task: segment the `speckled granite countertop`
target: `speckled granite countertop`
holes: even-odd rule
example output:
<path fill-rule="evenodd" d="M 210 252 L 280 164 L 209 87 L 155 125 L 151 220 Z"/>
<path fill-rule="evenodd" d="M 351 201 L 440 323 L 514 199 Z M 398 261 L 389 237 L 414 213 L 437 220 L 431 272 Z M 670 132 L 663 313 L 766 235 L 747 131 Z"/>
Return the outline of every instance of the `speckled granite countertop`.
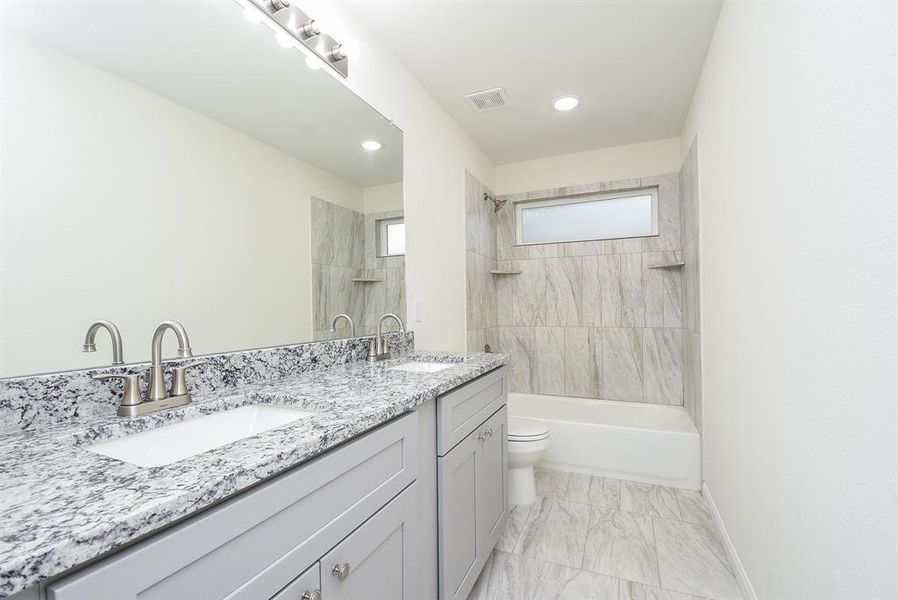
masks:
<path fill-rule="evenodd" d="M 417 352 L 413 355 L 374 365 L 361 362 L 308 372 L 297 376 L 197 395 L 192 405 L 128 420 L 111 415 L 48 429 L 0 437 L 0 597 L 5 597 L 134 540 L 313 457 L 507 362 L 508 354 L 458 354 Z M 139 467 L 88 451 L 78 446 L 95 440 L 112 438 L 248 403 L 270 403 L 316 409 L 321 413 L 166 466 Z M 453 367 L 434 373 L 391 371 L 388 367 L 415 360 L 453 362 Z"/>

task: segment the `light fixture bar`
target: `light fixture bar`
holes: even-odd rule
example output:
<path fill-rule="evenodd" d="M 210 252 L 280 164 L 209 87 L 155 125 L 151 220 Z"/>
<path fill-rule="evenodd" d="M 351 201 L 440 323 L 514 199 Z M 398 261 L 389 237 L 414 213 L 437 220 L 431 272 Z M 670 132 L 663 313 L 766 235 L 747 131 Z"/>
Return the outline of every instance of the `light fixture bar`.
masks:
<path fill-rule="evenodd" d="M 318 27 L 315 20 L 298 8 L 292 5 L 290 0 L 247 0 L 282 29 L 284 34 L 288 35 L 321 60 L 323 64 L 328 66 L 343 77 L 348 77 L 349 63 L 349 57 L 339 42 Z"/>

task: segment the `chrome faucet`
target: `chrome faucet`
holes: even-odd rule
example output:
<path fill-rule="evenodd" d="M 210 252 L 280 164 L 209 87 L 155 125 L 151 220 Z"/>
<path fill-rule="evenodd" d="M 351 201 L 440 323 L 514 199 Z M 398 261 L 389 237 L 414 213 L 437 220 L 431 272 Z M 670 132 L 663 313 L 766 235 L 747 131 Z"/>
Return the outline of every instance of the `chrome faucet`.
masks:
<path fill-rule="evenodd" d="M 90 325 L 86 333 L 85 339 L 82 348 L 82 352 L 96 352 L 95 338 L 98 332 L 101 328 L 106 330 L 111 337 L 113 358 L 111 365 L 119 365 L 123 364 L 122 336 L 114 323 L 108 320 L 97 320 Z"/>
<path fill-rule="evenodd" d="M 163 321 L 156 329 L 152 339 L 150 377 L 146 400 L 151 401 L 162 400 L 169 397 L 169 393 L 165 387 L 162 360 L 162 340 L 167 330 L 171 329 L 176 335 L 178 342 L 178 349 L 177 354 L 178 358 L 188 358 L 192 356 L 188 335 L 182 324 L 176 321 Z"/>
<path fill-rule="evenodd" d="M 336 327 L 337 323 L 340 319 L 344 319 L 348 322 L 351 329 L 351 337 L 356 337 L 356 332 L 355 325 L 351 317 L 348 314 L 342 313 L 335 316 L 332 321 L 331 330 L 332 332 L 336 332 Z"/>
<path fill-rule="evenodd" d="M 397 315 L 392 313 L 388 313 L 379 318 L 376 337 L 369 343 L 368 358 L 368 362 L 375 362 L 390 359 L 390 355 L 389 342 L 383 337 L 383 325 L 386 319 L 394 319 L 399 326 L 399 333 L 405 333 L 404 325 L 402 319 Z"/>
<path fill-rule="evenodd" d="M 122 401 L 118 409 L 118 415 L 133 417 L 168 408 L 189 404 L 192 400 L 187 387 L 185 373 L 187 369 L 198 365 L 207 364 L 205 360 L 196 361 L 190 364 L 172 368 L 172 384 L 170 390 L 166 389 L 162 361 L 162 343 L 165 332 L 171 329 L 178 339 L 177 357 L 182 358 L 192 357 L 189 339 L 183 325 L 176 321 L 163 321 L 156 329 L 152 339 L 152 360 L 146 397 L 141 399 L 139 387 L 139 376 L 133 373 L 113 374 L 96 374 L 92 378 L 96 380 L 119 378 L 123 380 L 124 386 Z"/>

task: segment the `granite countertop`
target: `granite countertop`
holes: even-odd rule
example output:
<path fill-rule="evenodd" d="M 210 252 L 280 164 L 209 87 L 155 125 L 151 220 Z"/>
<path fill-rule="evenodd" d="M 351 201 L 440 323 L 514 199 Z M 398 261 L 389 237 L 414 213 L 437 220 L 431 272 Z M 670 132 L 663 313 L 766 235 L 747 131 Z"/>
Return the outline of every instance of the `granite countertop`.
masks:
<path fill-rule="evenodd" d="M 416 352 L 412 355 L 373 365 L 361 362 L 305 372 L 296 376 L 196 395 L 191 405 L 128 420 L 111 415 L 0 438 L 0 598 L 5 597 L 166 526 L 313 457 L 507 362 L 508 354 L 460 354 Z M 250 403 L 270 403 L 318 410 L 318 414 L 168 465 L 157 467 L 140 467 L 85 450 L 81 446 L 95 440 L 111 438 Z M 390 371 L 388 367 L 413 360 L 451 362 L 453 367 L 433 373 Z"/>

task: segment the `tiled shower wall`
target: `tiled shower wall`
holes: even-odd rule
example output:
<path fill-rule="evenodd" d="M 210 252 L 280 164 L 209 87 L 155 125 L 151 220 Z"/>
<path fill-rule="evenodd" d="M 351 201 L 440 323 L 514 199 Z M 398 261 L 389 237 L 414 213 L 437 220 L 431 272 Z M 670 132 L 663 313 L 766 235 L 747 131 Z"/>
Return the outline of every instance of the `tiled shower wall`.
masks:
<path fill-rule="evenodd" d="M 379 219 L 403 215 L 401 210 L 374 214 L 365 214 L 316 198 L 311 199 L 311 217 L 313 316 L 314 339 L 321 340 L 346 337 L 351 334 L 345 320 L 341 320 L 335 333 L 330 330 L 331 320 L 336 314 L 345 313 L 351 316 L 355 322 L 357 335 L 372 334 L 376 329 L 378 319 L 385 313 L 395 313 L 405 320 L 405 268 L 403 256 L 381 257 L 376 256 L 376 223 Z M 371 283 L 352 282 L 352 278 L 367 278 L 383 280 Z M 398 328 L 391 321 L 384 327 L 387 332 Z"/>
<path fill-rule="evenodd" d="M 701 346 L 700 305 L 699 285 L 700 279 L 699 257 L 700 235 L 698 211 L 697 141 L 693 141 L 680 172 L 681 220 L 681 230 L 683 253 L 685 264 L 683 270 L 684 372 L 684 386 L 685 406 L 699 431 L 702 431 Z"/>
<path fill-rule="evenodd" d="M 510 384 L 512 391 L 667 404 L 684 404 L 683 364 L 682 273 L 680 268 L 656 269 L 650 267 L 678 261 L 681 257 L 680 208 L 678 174 L 672 174 L 539 191 L 507 196 L 509 203 L 498 213 L 496 257 L 498 269 L 522 272 L 517 275 L 496 275 L 498 350 L 512 353 Z M 515 246 L 513 202 L 658 185 L 659 189 L 659 237 L 522 246 Z"/>
<path fill-rule="evenodd" d="M 481 352 L 488 343 L 494 352 L 498 346 L 497 298 L 495 278 L 489 271 L 497 268 L 497 238 L 496 219 L 492 203 L 483 199 L 483 194 L 490 191 L 471 174 L 466 171 L 465 176 L 466 247 L 466 318 L 467 340 L 466 347 L 469 352 Z"/>

